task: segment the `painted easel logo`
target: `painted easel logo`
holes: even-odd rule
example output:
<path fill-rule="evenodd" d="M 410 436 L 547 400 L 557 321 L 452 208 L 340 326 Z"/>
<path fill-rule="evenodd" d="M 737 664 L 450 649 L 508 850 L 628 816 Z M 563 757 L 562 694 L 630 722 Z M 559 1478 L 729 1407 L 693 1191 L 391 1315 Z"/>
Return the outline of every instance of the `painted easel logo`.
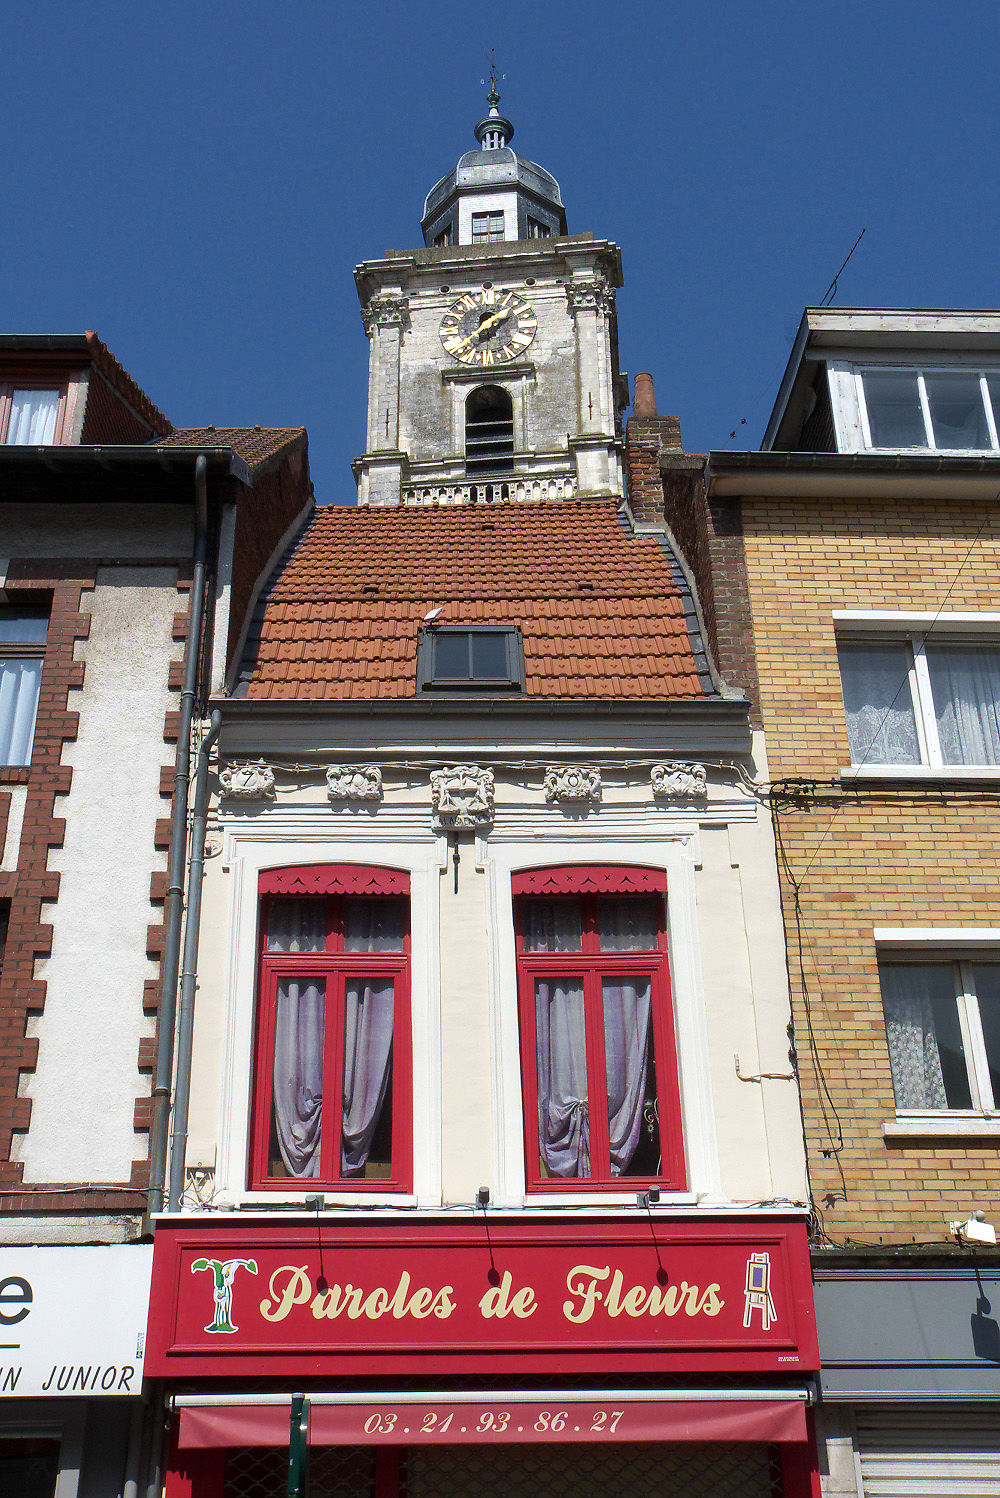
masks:
<path fill-rule="evenodd" d="M 190 1265 L 192 1273 L 208 1270 L 215 1276 L 213 1289 L 215 1312 L 213 1322 L 203 1329 L 210 1333 L 233 1333 L 239 1330 L 232 1320 L 232 1300 L 233 1282 L 239 1269 L 244 1268 L 255 1275 L 259 1272 L 255 1259 L 243 1259 L 239 1258 L 221 1261 L 215 1259 L 199 1258 Z"/>
<path fill-rule="evenodd" d="M 753 1311 L 760 1310 L 763 1330 L 767 1331 L 772 1323 L 777 1319 L 773 1301 L 770 1291 L 770 1262 L 768 1253 L 752 1253 L 748 1259 L 746 1268 L 745 1305 L 743 1321 L 744 1328 L 749 1328 Z"/>

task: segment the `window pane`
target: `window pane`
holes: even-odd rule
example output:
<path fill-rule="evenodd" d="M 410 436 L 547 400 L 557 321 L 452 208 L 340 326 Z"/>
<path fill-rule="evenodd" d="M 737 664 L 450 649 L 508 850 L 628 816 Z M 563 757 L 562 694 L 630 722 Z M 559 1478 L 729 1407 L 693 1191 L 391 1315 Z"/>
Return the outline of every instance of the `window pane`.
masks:
<path fill-rule="evenodd" d="M 967 1109 L 973 1105 L 957 1010 L 954 964 L 881 964 L 879 971 L 896 1105 L 900 1109 Z"/>
<path fill-rule="evenodd" d="M 327 903 L 325 897 L 311 898 L 272 898 L 269 903 L 266 939 L 266 947 L 268 951 L 304 953 L 325 951 L 327 943 Z"/>
<path fill-rule="evenodd" d="M 53 443 L 59 397 L 59 392 L 55 390 L 15 390 L 12 395 L 10 416 L 6 441 L 8 445 L 47 445 Z"/>
<path fill-rule="evenodd" d="M 591 1177 L 589 1112 L 584 997 L 578 978 L 557 978 L 535 981 L 536 1056 L 538 1095 L 539 1167 L 541 1177 L 584 1178 Z"/>
<path fill-rule="evenodd" d="M 603 978 L 603 1015 L 611 1175 L 652 1175 L 660 1172 L 660 1141 L 651 1017 L 651 982 L 649 976 Z"/>
<path fill-rule="evenodd" d="M 973 972 L 981 1024 L 989 1068 L 993 1108 L 1000 1107 L 1000 963 L 973 964 Z"/>
<path fill-rule="evenodd" d="M 275 1022 L 273 1078 L 268 1175 L 272 1178 L 310 1178 L 320 1174 L 326 983 L 321 977 L 287 978 L 278 981 Z"/>
<path fill-rule="evenodd" d="M 1000 649 L 988 646 L 928 645 L 925 649 L 942 755 L 945 765 L 1000 765 Z"/>
<path fill-rule="evenodd" d="M 27 765 L 30 760 L 34 727 L 43 663 L 39 658 L 0 657 L 0 763 L 8 765 Z"/>
<path fill-rule="evenodd" d="M 440 678 L 468 680 L 470 673 L 469 644 L 469 635 L 463 632 L 434 634 L 434 660 L 433 675 Z"/>
<path fill-rule="evenodd" d="M 392 1094 L 391 1084 L 394 1011 L 394 981 L 379 974 L 365 978 L 350 978 L 345 985 L 344 1058 L 342 1085 L 342 1125 L 340 1166 L 343 1177 L 391 1176 Z"/>
<path fill-rule="evenodd" d="M 931 417 L 934 447 L 944 449 L 989 449 L 991 445 L 982 395 L 979 374 L 966 372 L 925 373 L 925 385 Z"/>
<path fill-rule="evenodd" d="M 45 615 L 6 614 L 0 611 L 0 642 L 18 644 L 44 644 L 46 640 L 48 619 Z"/>
<path fill-rule="evenodd" d="M 655 950 L 657 946 L 657 901 L 650 897 L 625 896 L 621 897 L 599 897 L 597 902 L 599 941 L 601 951 Z"/>
<path fill-rule="evenodd" d="M 863 385 L 873 447 L 901 448 L 906 447 L 926 447 L 928 443 L 919 397 L 917 373 L 906 371 L 884 371 L 866 370 L 863 376 Z"/>
<path fill-rule="evenodd" d="M 507 635 L 502 633 L 477 633 L 471 635 L 472 657 L 472 674 L 475 679 L 488 680 L 508 680 L 510 675 L 507 659 Z"/>
<path fill-rule="evenodd" d="M 554 953 L 577 952 L 582 951 L 582 927 L 580 901 L 575 896 L 548 900 L 528 899 L 523 902 L 523 931 L 524 951 L 531 953 Z"/>
<path fill-rule="evenodd" d="M 344 952 L 403 952 L 406 919 L 406 901 L 400 898 L 383 898 L 362 897 L 344 899 Z"/>
<path fill-rule="evenodd" d="M 986 374 L 986 383 L 994 418 L 994 424 L 1000 434 L 1000 374 Z"/>
<path fill-rule="evenodd" d="M 909 680 L 910 647 L 903 643 L 875 644 L 842 642 L 838 648 L 851 757 L 854 764 L 919 764 L 921 756 Z"/>

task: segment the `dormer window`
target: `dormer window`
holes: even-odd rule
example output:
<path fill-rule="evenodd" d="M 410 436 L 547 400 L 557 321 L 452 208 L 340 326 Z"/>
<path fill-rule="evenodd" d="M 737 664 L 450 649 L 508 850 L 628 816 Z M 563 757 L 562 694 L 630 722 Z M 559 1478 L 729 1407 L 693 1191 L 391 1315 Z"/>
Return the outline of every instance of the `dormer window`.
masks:
<path fill-rule="evenodd" d="M 59 441 L 64 393 L 62 387 L 36 388 L 19 388 L 0 384 L 0 442 L 6 445 L 51 445 Z"/>
<path fill-rule="evenodd" d="M 941 451 L 996 451 L 1000 446 L 997 423 L 1000 418 L 1000 372 L 970 369 L 866 367 L 855 370 L 864 446 L 873 449 L 919 449 Z"/>
<path fill-rule="evenodd" d="M 516 691 L 524 688 L 524 661 L 520 631 L 514 626 L 479 626 L 457 627 L 448 626 L 426 630 L 419 636 L 418 659 L 418 690 L 431 690 Z"/>
<path fill-rule="evenodd" d="M 531 239 L 547 237 L 551 237 L 551 230 L 547 224 L 529 215 L 527 219 L 527 237 Z"/>

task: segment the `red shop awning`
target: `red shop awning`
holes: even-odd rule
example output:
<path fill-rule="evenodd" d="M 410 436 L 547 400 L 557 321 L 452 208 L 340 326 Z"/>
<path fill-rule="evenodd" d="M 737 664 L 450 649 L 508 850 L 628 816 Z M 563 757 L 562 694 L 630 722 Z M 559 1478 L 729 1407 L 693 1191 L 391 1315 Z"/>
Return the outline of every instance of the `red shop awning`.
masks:
<path fill-rule="evenodd" d="M 805 1442 L 807 1388 L 777 1391 L 733 1390 L 663 1391 L 652 1397 L 645 1391 L 601 1391 L 583 1396 L 557 1391 L 488 1391 L 481 1395 L 447 1393 L 422 1396 L 388 1394 L 379 1399 L 307 1394 L 310 1404 L 309 1438 L 311 1445 L 567 1443 L 617 1441 Z M 178 1443 L 182 1449 L 286 1446 L 289 1438 L 290 1396 L 217 1397 L 210 1402 L 193 1396 L 177 1396 L 180 1418 Z"/>

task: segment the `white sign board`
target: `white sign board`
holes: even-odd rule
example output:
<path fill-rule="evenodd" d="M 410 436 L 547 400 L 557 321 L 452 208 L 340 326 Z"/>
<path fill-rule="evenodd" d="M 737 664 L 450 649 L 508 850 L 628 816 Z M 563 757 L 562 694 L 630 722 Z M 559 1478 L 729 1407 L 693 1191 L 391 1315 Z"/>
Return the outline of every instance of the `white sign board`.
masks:
<path fill-rule="evenodd" d="M 152 1245 L 118 1245 L 105 1247 L 0 1248 L 0 1397 L 128 1397 L 140 1394 L 152 1263 Z"/>

